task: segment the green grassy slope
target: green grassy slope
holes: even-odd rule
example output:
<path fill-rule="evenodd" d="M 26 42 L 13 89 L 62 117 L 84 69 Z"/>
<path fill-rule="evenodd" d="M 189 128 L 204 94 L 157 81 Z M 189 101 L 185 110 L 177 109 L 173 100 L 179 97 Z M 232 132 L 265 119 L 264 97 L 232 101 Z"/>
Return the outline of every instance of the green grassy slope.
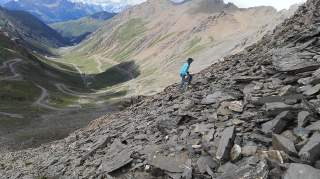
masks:
<path fill-rule="evenodd" d="M 78 42 L 85 38 L 86 36 L 95 31 L 100 27 L 109 19 L 116 15 L 115 13 L 104 12 L 101 12 L 85 17 L 79 19 L 62 22 L 61 22 L 50 24 L 51 27 L 57 31 L 64 37 L 68 39 L 72 42 Z"/>

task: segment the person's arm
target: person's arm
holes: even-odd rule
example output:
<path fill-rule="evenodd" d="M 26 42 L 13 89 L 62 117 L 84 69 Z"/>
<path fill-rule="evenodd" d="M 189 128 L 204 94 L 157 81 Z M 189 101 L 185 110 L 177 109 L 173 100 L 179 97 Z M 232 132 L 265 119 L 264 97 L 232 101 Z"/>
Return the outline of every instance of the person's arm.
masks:
<path fill-rule="evenodd" d="M 190 65 L 188 63 L 187 70 L 187 74 L 190 75 L 189 71 Z"/>

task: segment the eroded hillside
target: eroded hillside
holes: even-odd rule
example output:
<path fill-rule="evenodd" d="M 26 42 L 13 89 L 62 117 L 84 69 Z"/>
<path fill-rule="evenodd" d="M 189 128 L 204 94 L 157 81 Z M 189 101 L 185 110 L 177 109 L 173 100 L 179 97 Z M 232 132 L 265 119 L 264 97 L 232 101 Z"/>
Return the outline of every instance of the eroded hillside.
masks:
<path fill-rule="evenodd" d="M 178 85 L 170 86 L 157 95 L 139 99 L 130 107 L 123 111 L 107 115 L 95 121 L 88 127 L 72 134 L 67 138 L 38 148 L 12 153 L 0 154 L 0 175 L 9 178 L 14 177 L 26 178 L 43 177 L 70 178 L 182 178 L 186 179 L 201 178 L 237 179 L 242 178 L 273 178 L 296 179 L 302 178 L 320 178 L 319 162 L 320 158 L 319 109 L 319 58 L 320 42 L 319 38 L 320 0 L 309 0 L 289 19 L 276 28 L 272 34 L 264 36 L 260 41 L 241 52 L 227 57 L 221 62 L 216 63 L 197 74 L 190 88 L 184 93 L 179 92 Z"/>

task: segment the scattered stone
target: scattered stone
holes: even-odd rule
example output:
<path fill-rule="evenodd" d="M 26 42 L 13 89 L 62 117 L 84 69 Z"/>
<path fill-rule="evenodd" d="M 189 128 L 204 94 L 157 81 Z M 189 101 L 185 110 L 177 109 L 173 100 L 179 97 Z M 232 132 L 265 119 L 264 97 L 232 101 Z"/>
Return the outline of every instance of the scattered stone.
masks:
<path fill-rule="evenodd" d="M 227 160 L 229 159 L 229 155 L 232 145 L 233 147 L 233 143 L 235 136 L 235 127 L 233 126 L 226 128 L 223 132 L 221 136 L 221 137 L 217 151 L 216 156 L 217 159 L 220 160 Z"/>
<path fill-rule="evenodd" d="M 231 110 L 235 112 L 239 112 L 239 113 L 243 112 L 244 105 L 242 101 L 232 101 L 234 102 L 230 102 L 228 108 Z"/>
<path fill-rule="evenodd" d="M 293 142 L 287 138 L 284 137 L 280 135 L 274 134 L 273 133 L 272 139 L 272 143 L 273 149 L 283 151 L 287 153 L 288 154 L 292 155 L 296 155 L 297 153 L 296 149 Z"/>
<path fill-rule="evenodd" d="M 244 123 L 246 122 L 238 119 L 233 119 L 232 122 L 233 125 L 237 126 Z"/>
<path fill-rule="evenodd" d="M 229 108 L 229 104 L 231 103 L 228 102 L 223 102 L 219 105 L 221 106 L 217 109 L 217 114 L 221 116 L 227 116 L 232 114 L 232 112 Z"/>

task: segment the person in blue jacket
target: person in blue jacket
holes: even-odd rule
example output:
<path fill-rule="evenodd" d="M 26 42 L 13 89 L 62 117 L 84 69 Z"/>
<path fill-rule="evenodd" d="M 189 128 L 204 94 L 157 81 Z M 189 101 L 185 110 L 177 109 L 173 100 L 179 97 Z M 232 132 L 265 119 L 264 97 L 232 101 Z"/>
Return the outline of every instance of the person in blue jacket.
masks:
<path fill-rule="evenodd" d="M 180 76 L 182 80 L 181 81 L 180 89 L 184 89 L 186 85 L 186 82 L 188 86 L 190 84 L 192 80 L 192 76 L 189 72 L 189 69 L 191 64 L 194 60 L 192 58 L 188 58 L 187 62 L 183 64 L 183 65 L 180 71 Z"/>

